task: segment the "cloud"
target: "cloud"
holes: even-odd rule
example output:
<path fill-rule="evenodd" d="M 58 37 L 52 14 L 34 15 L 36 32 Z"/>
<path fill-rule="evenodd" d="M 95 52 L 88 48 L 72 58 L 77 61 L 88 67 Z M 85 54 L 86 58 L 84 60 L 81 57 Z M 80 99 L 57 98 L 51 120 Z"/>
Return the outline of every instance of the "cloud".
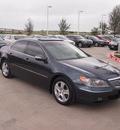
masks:
<path fill-rule="evenodd" d="M 24 29 L 24 26 L 28 18 L 31 18 L 34 24 L 34 29 L 39 30 L 46 30 L 47 12 L 47 6 L 50 5 L 53 7 L 49 9 L 49 29 L 52 30 L 57 30 L 59 29 L 58 26 L 59 23 L 62 18 L 65 18 L 69 24 L 71 24 L 71 30 L 77 31 L 78 17 L 78 11 L 82 10 L 83 12 L 80 16 L 80 27 L 81 31 L 90 31 L 94 26 L 98 26 L 101 19 L 102 14 L 106 14 L 106 18 L 105 16 L 103 21 L 108 22 L 108 16 L 111 11 L 112 11 L 113 7 L 119 4 L 119 0 L 83 0 L 85 1 L 79 0 L 53 0 L 23 0 L 19 1 L 15 0 L 3 0 L 5 1 L 0 1 L 0 19 L 1 17 L 0 23 L 0 27 L 13 28 L 20 29 Z"/>

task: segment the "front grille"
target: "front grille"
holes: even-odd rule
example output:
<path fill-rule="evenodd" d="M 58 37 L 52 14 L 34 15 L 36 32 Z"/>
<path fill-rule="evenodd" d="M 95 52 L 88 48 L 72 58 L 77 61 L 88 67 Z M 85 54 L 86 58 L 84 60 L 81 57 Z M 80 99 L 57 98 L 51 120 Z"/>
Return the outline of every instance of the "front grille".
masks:
<path fill-rule="evenodd" d="M 120 86 L 120 79 L 116 79 L 116 80 L 109 81 L 112 86 Z"/>

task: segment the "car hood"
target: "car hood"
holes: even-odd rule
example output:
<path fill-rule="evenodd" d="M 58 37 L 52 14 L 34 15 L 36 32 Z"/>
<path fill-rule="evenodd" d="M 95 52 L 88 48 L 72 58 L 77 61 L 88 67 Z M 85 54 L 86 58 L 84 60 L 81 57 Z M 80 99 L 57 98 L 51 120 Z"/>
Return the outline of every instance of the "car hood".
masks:
<path fill-rule="evenodd" d="M 81 70 L 87 71 L 102 79 L 107 80 L 111 78 L 114 78 L 120 76 L 120 70 L 119 70 L 115 67 L 111 65 L 110 64 L 94 58 L 95 57 L 89 57 L 87 58 L 78 59 L 72 60 L 68 60 L 60 61 L 61 63 L 65 65 L 73 68 L 77 68 L 77 70 L 80 69 L 80 70 L 83 69 Z"/>
<path fill-rule="evenodd" d="M 101 42 L 105 42 L 106 41 L 100 39 L 97 41 Z"/>
<path fill-rule="evenodd" d="M 118 45 L 118 42 L 112 41 L 108 44 L 113 45 Z"/>

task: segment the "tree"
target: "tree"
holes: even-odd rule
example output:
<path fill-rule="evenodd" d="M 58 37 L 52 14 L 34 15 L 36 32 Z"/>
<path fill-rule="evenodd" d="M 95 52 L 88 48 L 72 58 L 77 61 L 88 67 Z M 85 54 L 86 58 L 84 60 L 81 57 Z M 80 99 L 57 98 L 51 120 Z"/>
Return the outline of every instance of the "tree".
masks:
<path fill-rule="evenodd" d="M 114 36 L 119 32 L 120 34 L 120 5 L 119 5 L 115 7 L 114 7 L 113 11 L 109 14 L 109 26 L 111 31 L 113 31 L 114 35 Z"/>
<path fill-rule="evenodd" d="M 94 35 L 98 35 L 99 33 L 99 28 L 94 27 L 91 31 L 91 34 Z"/>
<path fill-rule="evenodd" d="M 60 22 L 60 24 L 58 24 L 58 25 L 60 29 L 60 34 L 66 34 L 66 30 L 67 32 L 68 28 L 69 30 L 71 25 L 67 23 L 66 24 L 66 19 L 62 19 Z"/>
<path fill-rule="evenodd" d="M 33 29 L 34 27 L 32 22 L 30 18 L 28 19 L 28 23 L 25 24 L 25 31 L 28 32 L 28 35 L 31 35 L 33 31 Z"/>
<path fill-rule="evenodd" d="M 103 36 L 108 30 L 108 27 L 106 23 L 105 22 L 101 23 L 101 21 L 99 26 L 100 30 L 102 25 L 102 32 Z"/>

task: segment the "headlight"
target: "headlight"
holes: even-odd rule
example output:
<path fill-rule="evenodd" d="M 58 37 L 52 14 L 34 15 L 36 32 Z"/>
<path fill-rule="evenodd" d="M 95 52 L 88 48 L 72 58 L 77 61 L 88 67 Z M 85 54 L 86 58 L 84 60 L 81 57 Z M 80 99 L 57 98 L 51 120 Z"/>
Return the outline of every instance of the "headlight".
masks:
<path fill-rule="evenodd" d="M 80 80 L 81 80 L 83 84 L 89 87 L 110 87 L 102 80 L 91 78 L 84 77 L 80 76 Z"/>

